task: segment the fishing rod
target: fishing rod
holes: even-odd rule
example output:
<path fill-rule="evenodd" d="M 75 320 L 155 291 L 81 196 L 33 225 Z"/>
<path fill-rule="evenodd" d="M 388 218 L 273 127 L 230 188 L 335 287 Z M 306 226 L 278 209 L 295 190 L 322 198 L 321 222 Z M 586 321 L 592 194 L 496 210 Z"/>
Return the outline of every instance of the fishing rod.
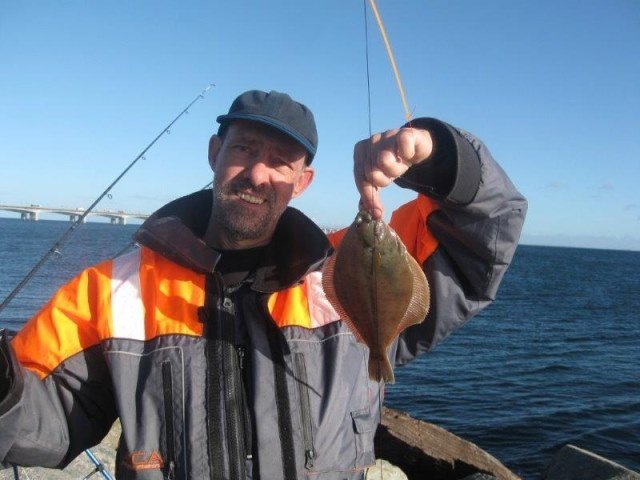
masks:
<path fill-rule="evenodd" d="M 4 300 L 0 306 L 0 312 L 8 305 L 19 292 L 31 279 L 53 254 L 59 252 L 59 248 L 83 221 L 87 216 L 104 197 L 108 195 L 110 191 L 139 160 L 144 158 L 147 151 L 163 136 L 168 133 L 170 129 L 189 109 L 193 105 L 205 95 L 215 84 L 210 84 L 199 94 L 168 124 L 116 178 L 84 212 L 71 225 L 59 238 L 31 270 Z"/>
<path fill-rule="evenodd" d="M 88 449 L 85 452 L 93 464 L 94 464 L 95 468 L 92 472 L 85 476 L 82 480 L 86 480 L 95 474 L 100 473 L 105 480 L 114 480 L 114 479 L 105 467 L 103 463 Z"/>
<path fill-rule="evenodd" d="M 124 247 L 113 256 L 113 258 L 116 258 L 122 255 L 126 252 L 130 250 L 132 248 L 136 246 L 136 244 L 135 240 L 132 240 Z M 212 186 L 213 184 L 213 180 L 206 185 L 200 189 L 200 191 L 205 190 Z"/>

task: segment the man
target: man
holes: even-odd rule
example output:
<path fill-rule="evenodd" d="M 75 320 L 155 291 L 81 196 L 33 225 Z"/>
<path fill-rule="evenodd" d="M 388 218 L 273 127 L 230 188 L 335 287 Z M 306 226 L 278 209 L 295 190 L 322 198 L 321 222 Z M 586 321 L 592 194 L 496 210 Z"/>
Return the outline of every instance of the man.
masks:
<path fill-rule="evenodd" d="M 100 441 L 118 416 L 123 430 L 116 461 L 118 478 L 313 479 L 362 478 L 364 469 L 374 462 L 373 437 L 377 426 L 379 385 L 367 378 L 367 349 L 357 342 L 322 294 L 320 269 L 333 248 L 323 232 L 300 212 L 286 205 L 310 185 L 318 140 L 313 116 L 305 106 L 278 92 L 249 91 L 236 98 L 227 115 L 218 116 L 219 130 L 209 141 L 209 162 L 215 174 L 213 192 L 198 192 L 166 205 L 148 219 L 135 236 L 141 249 L 86 270 L 59 291 L 11 342 L 0 340 L 0 460 L 26 465 L 63 466 L 82 451 Z M 392 182 L 419 192 L 419 197 L 394 213 L 391 223 L 424 268 L 432 289 L 432 306 L 425 321 L 406 330 L 392 347 L 391 358 L 401 365 L 430 349 L 492 300 L 513 254 L 527 205 L 478 139 L 435 119 L 416 119 L 407 127 L 377 135 L 355 145 L 354 172 L 363 207 L 380 219 L 384 212 L 377 191 Z M 337 246 L 339 234 L 330 239 Z"/>

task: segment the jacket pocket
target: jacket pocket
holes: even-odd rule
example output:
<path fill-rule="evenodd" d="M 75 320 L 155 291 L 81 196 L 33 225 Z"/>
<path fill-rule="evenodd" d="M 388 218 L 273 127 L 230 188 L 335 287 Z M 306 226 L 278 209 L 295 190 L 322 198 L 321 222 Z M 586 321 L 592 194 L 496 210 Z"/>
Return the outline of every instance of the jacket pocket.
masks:
<path fill-rule="evenodd" d="M 332 324 L 312 330 L 286 330 L 287 334 L 293 337 L 289 341 L 291 352 L 291 369 L 297 381 L 290 394 L 297 411 L 295 419 L 300 419 L 298 441 L 303 444 L 300 453 L 304 453 L 302 465 L 308 475 L 360 471 L 373 463 L 373 436 L 375 429 L 376 414 L 367 412 L 376 412 L 378 385 L 368 379 L 365 347 L 357 343 L 345 325 Z"/>
<path fill-rule="evenodd" d="M 377 422 L 369 407 L 363 409 L 351 412 L 355 437 L 356 455 L 356 466 L 359 467 L 372 465 L 375 461 L 374 444 L 374 436 L 377 426 Z"/>
<path fill-rule="evenodd" d="M 183 385 L 184 377 L 184 362 L 181 347 L 159 345 L 151 341 L 149 344 L 127 344 L 105 353 L 111 372 L 115 395 L 122 427 L 122 431 L 116 461 L 116 478 L 121 479 L 169 479 L 188 478 L 189 473 L 185 459 L 186 447 L 183 440 L 186 428 Z M 139 349 L 136 353 L 133 348 Z"/>

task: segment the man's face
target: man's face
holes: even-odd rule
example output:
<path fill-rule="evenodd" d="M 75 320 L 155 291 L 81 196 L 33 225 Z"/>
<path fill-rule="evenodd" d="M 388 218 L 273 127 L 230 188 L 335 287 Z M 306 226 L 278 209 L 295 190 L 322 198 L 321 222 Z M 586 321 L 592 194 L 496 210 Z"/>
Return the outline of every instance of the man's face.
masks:
<path fill-rule="evenodd" d="M 305 165 L 306 151 L 296 142 L 278 131 L 254 122 L 236 121 L 229 126 L 223 140 L 215 135 L 210 142 L 209 161 L 215 175 L 213 188 L 214 200 L 210 229 L 214 246 L 222 248 L 248 248 L 268 243 L 279 219 L 291 199 L 302 193 L 312 181 L 313 170 Z"/>

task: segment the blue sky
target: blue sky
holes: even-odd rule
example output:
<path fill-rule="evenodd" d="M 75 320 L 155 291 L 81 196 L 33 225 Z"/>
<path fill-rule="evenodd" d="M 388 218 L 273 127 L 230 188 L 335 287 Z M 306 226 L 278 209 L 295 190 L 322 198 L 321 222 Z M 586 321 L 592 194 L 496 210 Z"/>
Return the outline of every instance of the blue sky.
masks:
<path fill-rule="evenodd" d="M 356 213 L 358 196 L 351 177 L 352 144 L 368 135 L 363 2 L 330 0 L 318 2 L 288 1 L 59 1 L 1 2 L 0 14 L 0 203 L 87 207 L 160 130 L 210 82 L 217 86 L 189 112 L 114 189 L 98 208 L 150 212 L 172 199 L 200 188 L 212 179 L 205 155 L 209 136 L 216 129 L 215 116 L 225 111 L 238 93 L 253 88 L 286 91 L 313 109 L 318 125 L 320 141 L 314 185 L 294 204 L 323 226 L 348 225 Z M 640 249 L 640 87 L 640 2 L 633 0 L 583 1 L 378 1 L 414 116 L 434 116 L 479 135 L 531 204 L 522 242 L 534 244 Z M 369 20 L 373 131 L 398 127 L 404 120 L 402 105 L 375 21 Z M 412 197 L 411 193 L 392 186 L 382 193 L 388 211 Z"/>

